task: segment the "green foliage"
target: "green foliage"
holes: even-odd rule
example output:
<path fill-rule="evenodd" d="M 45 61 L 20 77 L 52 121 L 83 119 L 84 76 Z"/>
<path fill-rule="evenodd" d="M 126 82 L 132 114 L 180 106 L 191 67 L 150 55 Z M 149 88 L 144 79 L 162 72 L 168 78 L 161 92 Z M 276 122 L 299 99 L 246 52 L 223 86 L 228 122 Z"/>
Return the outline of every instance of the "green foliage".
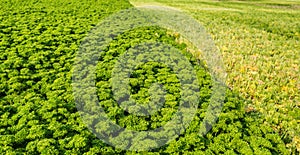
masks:
<path fill-rule="evenodd" d="M 0 154 L 13 154 L 18 153 L 37 154 L 82 153 L 87 152 L 94 147 L 104 147 L 104 144 L 99 145 L 98 139 L 88 130 L 78 114 L 73 99 L 71 83 L 71 71 L 74 57 L 82 39 L 85 37 L 89 30 L 105 17 L 116 11 L 130 7 L 130 4 L 126 1 L 60 1 L 59 0 L 49 1 L 45 0 L 39 1 L 32 0 L 24 1 L 15 0 L 9 1 L 4 0 L 0 2 L 1 9 L 0 14 L 0 89 Z M 118 152 L 108 146 L 101 150 L 99 152 Z"/>
<path fill-rule="evenodd" d="M 248 0 L 240 1 L 232 0 L 223 2 L 204 0 L 173 0 L 172 2 L 167 0 L 154 0 L 161 4 L 177 8 L 185 11 L 196 19 L 205 26 L 207 31 L 211 34 L 222 53 L 224 64 L 226 66 L 228 75 L 227 85 L 238 93 L 244 98 L 252 101 L 252 107 L 264 115 L 265 121 L 274 127 L 276 132 L 279 133 L 289 148 L 291 153 L 295 154 L 299 154 L 300 148 L 300 134 L 299 103 L 300 99 L 299 86 L 300 46 L 299 42 L 300 32 L 300 18 L 299 1 L 263 0 Z M 144 5 L 142 0 L 133 0 L 138 5 Z M 147 1 L 149 5 L 151 0 Z"/>
<path fill-rule="evenodd" d="M 106 16 L 116 11 L 130 7 L 129 3 L 125 1 L 34 1 L 8 1 L 2 0 L 0 4 L 3 8 L 0 12 L 0 35 L 1 39 L 0 48 L 0 154 L 136 154 L 137 152 L 123 151 L 107 145 L 97 138 L 86 126 L 82 121 L 75 106 L 71 85 L 71 77 L 74 55 L 80 43 L 92 26 L 96 24 Z M 188 59 L 195 69 L 200 88 L 199 94 L 200 98 L 197 113 L 190 125 L 183 134 L 165 146 L 149 152 L 138 152 L 151 154 L 187 154 L 191 152 L 198 154 L 289 154 L 279 135 L 274 132 L 272 128 L 265 123 L 258 112 L 244 112 L 245 101 L 231 91 L 227 90 L 225 105 L 217 123 L 209 133 L 202 138 L 198 133 L 200 125 L 205 115 L 211 93 L 211 83 L 210 76 L 191 54 L 186 51 L 186 45 L 177 43 L 173 35 L 168 34 L 166 30 L 155 27 L 145 27 L 128 31 L 116 37 L 109 45 L 106 52 L 102 55 L 97 65 L 96 84 L 99 101 L 104 108 L 109 117 L 121 126 L 139 131 L 154 129 L 165 124 L 177 109 L 181 90 L 178 78 L 172 69 L 163 64 L 155 62 L 149 62 L 136 67 L 130 78 L 130 88 L 132 97 L 142 104 L 151 100 L 148 91 L 154 81 L 163 85 L 166 90 L 165 104 L 160 111 L 150 116 L 133 116 L 121 109 L 113 98 L 111 87 L 112 70 L 118 56 L 138 43 L 156 41 L 163 42 L 179 49 Z M 152 141 L 148 141 L 142 145 L 157 145 Z M 185 79 L 189 79 L 189 75 L 184 75 Z"/>

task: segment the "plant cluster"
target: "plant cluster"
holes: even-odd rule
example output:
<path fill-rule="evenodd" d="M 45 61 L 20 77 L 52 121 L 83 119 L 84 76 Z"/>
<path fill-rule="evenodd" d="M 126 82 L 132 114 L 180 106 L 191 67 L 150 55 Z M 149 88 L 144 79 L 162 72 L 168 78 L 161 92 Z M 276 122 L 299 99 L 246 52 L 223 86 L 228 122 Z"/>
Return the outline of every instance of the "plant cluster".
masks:
<path fill-rule="evenodd" d="M 134 116 L 120 108 L 114 97 L 111 85 L 113 67 L 118 57 L 128 49 L 142 42 L 148 41 L 163 42 L 179 49 L 181 53 L 185 55 L 195 70 L 200 89 L 198 94 L 200 98 L 197 112 L 191 123 L 181 135 L 164 146 L 147 152 L 136 152 L 117 149 L 104 143 L 93 134 L 82 120 L 76 108 L 71 85 L 72 81 L 72 66 L 74 62 L 75 54 L 79 47 L 81 42 L 91 28 L 108 15 L 114 12 L 132 6 L 126 1 L 61 1 L 37 1 L 33 0 L 23 1 L 14 0 L 10 1 L 2 0 L 0 4 L 3 8 L 0 12 L 0 82 L 0 153 L 7 154 L 132 154 L 140 153 L 157 154 L 195 153 L 200 154 L 288 154 L 285 144 L 269 125 L 265 123 L 258 112 L 244 111 L 245 101 L 228 89 L 223 110 L 217 122 L 209 133 L 204 136 L 199 135 L 198 131 L 208 106 L 211 93 L 211 82 L 209 73 L 186 49 L 186 45 L 177 43 L 175 36 L 169 34 L 166 30 L 155 27 L 140 28 L 128 31 L 117 37 L 110 43 L 107 49 L 100 57 L 96 73 L 96 84 L 99 103 L 105 110 L 108 116 L 119 125 L 125 128 L 141 131 L 157 128 L 168 122 L 178 107 L 181 89 L 180 81 L 173 70 L 166 65 L 153 61 L 136 66 L 129 79 L 130 94 L 140 105 L 152 99 L 148 91 L 152 83 L 157 82 L 162 85 L 166 91 L 165 104 L 158 112 L 150 116 Z M 186 80 L 190 75 L 184 75 Z"/>
<path fill-rule="evenodd" d="M 299 39 L 300 31 L 300 20 L 299 1 L 261 0 L 251 0 L 239 1 L 233 0 L 220 2 L 216 1 L 202 0 L 189 0 L 183 1 L 179 0 L 175 0 L 171 2 L 166 0 L 154 0 L 162 5 L 166 5 L 180 9 L 185 11 L 196 19 L 205 26 L 207 31 L 211 34 L 217 46 L 222 52 L 224 64 L 226 66 L 228 75 L 227 85 L 246 99 L 251 101 L 252 106 L 257 110 L 261 112 L 266 122 L 272 126 L 285 142 L 290 151 L 294 154 L 299 154 L 300 148 L 300 95 L 299 91 L 300 85 L 299 81 L 300 69 L 299 71 L 300 49 Z M 142 0 L 131 0 L 133 1 L 142 2 Z"/>

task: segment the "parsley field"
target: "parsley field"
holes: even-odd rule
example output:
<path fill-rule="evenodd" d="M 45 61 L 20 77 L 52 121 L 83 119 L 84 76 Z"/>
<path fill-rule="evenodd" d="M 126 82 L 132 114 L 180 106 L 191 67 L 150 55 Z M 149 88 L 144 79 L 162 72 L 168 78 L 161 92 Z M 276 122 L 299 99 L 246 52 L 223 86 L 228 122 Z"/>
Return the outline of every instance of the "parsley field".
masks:
<path fill-rule="evenodd" d="M 300 70 L 300 46 L 299 42 L 300 36 L 300 2 L 296 0 L 292 1 L 284 0 L 221 0 L 217 1 L 199 0 L 188 0 L 184 1 L 176 0 L 130 0 L 133 5 L 146 5 L 150 4 L 171 6 L 182 10 L 196 19 L 205 26 L 207 30 L 212 36 L 217 46 L 221 50 L 228 75 L 227 84 L 232 89 L 240 94 L 243 98 L 251 101 L 251 106 L 262 114 L 266 123 L 272 126 L 275 130 L 285 140 L 290 151 L 296 149 L 300 151 Z"/>
<path fill-rule="evenodd" d="M 82 120 L 76 107 L 72 86 L 72 76 L 74 60 L 82 42 L 92 28 L 108 16 L 121 10 L 148 3 L 139 1 L 89 0 L 76 1 L 72 0 L 0 0 L 0 154 L 296 154 L 300 152 L 299 121 L 299 48 L 299 5 L 297 1 L 292 2 L 262 1 L 228 1 L 224 2 L 194 1 L 171 1 L 163 0 L 152 2 L 180 8 L 192 16 L 205 26 L 222 52 L 224 62 L 229 75 L 223 109 L 216 123 L 206 135 L 201 136 L 198 132 L 204 118 L 210 100 L 212 83 L 211 76 L 201 57 L 194 56 L 189 44 L 182 40 L 181 36 L 169 30 L 154 26 L 142 27 L 127 31 L 114 38 L 100 56 L 96 69 L 96 85 L 99 102 L 109 117 L 120 126 L 129 129 L 139 131 L 151 130 L 162 126 L 168 122 L 177 110 L 179 104 L 181 88 L 178 78 L 172 69 L 164 64 L 157 62 L 149 62 L 137 66 L 130 77 L 129 84 L 131 96 L 139 105 L 149 101 L 151 97 L 148 92 L 152 83 L 156 81 L 165 87 L 166 93 L 163 107 L 157 112 L 150 116 L 136 116 L 125 111 L 119 106 L 112 92 L 112 83 L 113 68 L 119 56 L 128 49 L 143 42 L 159 42 L 166 43 L 175 47 L 183 54 L 194 68 L 200 87 L 198 107 L 196 114 L 190 124 L 180 136 L 161 147 L 148 151 L 141 152 L 118 149 L 105 143 L 96 137 Z M 188 79 L 189 74 L 182 77 Z M 155 143 L 140 145 L 155 145 Z"/>

